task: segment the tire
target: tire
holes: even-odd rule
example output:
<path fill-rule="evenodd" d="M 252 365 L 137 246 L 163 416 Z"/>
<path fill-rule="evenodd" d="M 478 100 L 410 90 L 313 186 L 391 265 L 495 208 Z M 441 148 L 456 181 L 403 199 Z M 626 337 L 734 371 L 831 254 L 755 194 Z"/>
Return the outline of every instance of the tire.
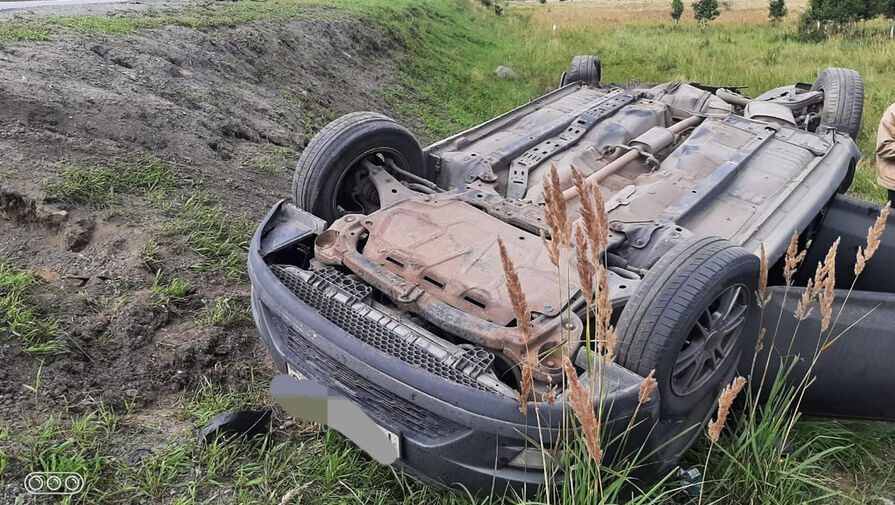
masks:
<path fill-rule="evenodd" d="M 618 322 L 617 363 L 643 376 L 654 370 L 660 394 L 660 417 L 665 419 L 702 414 L 693 410 L 710 408 L 714 403 L 705 401 L 707 396 L 715 397 L 737 363 L 741 352 L 741 332 L 755 303 L 753 296 L 758 279 L 759 259 L 744 249 L 717 237 L 690 238 L 676 246 L 663 256 L 647 273 L 637 291 L 624 307 Z M 725 296 L 734 296 L 737 302 L 743 302 L 742 321 L 733 331 L 713 333 L 715 337 L 704 338 L 707 344 L 700 344 L 697 322 L 711 329 L 705 319 L 724 312 L 723 307 L 709 316 L 716 303 L 727 303 Z M 704 360 L 692 366 L 705 366 L 709 360 L 699 351 L 701 345 L 706 349 L 714 349 L 714 366 L 706 368 L 706 378 L 686 385 L 674 375 L 679 359 L 692 355 Z M 701 372 L 693 371 L 694 377 Z"/>
<path fill-rule="evenodd" d="M 860 74 L 855 70 L 831 67 L 821 71 L 810 90 L 822 90 L 824 94 L 824 101 L 820 110 L 821 124 L 835 129 L 849 136 L 856 141 L 860 130 L 863 112 L 864 92 L 864 86 Z"/>
<path fill-rule="evenodd" d="M 298 161 L 293 178 L 293 195 L 295 204 L 330 223 L 347 213 L 368 213 L 378 208 L 378 193 L 362 206 L 346 196 L 346 186 L 357 178 L 346 176 L 364 168 L 360 165 L 363 160 L 379 157 L 380 164 L 386 155 L 400 168 L 419 176 L 432 179 L 425 166 L 421 147 L 411 132 L 390 118 L 374 112 L 355 112 L 343 116 L 328 124 L 311 140 Z"/>
<path fill-rule="evenodd" d="M 561 86 L 576 82 L 596 86 L 600 85 L 601 79 L 601 63 L 598 57 L 590 55 L 578 55 L 573 58 L 570 64 L 568 71 L 564 73 L 561 82 Z"/>

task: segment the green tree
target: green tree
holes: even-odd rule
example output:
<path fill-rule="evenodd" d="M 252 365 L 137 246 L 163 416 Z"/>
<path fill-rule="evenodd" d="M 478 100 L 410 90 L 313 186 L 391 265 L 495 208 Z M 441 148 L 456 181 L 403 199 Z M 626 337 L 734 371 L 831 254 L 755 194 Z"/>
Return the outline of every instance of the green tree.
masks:
<path fill-rule="evenodd" d="M 776 23 L 780 21 L 785 18 L 788 12 L 787 8 L 785 4 L 785 0 L 770 0 L 769 5 L 769 16 L 772 21 Z"/>
<path fill-rule="evenodd" d="M 699 22 L 701 27 L 703 30 L 707 27 L 707 23 L 720 15 L 719 5 L 717 0 L 697 0 L 691 4 L 694 11 L 695 19 Z"/>
<path fill-rule="evenodd" d="M 823 19 L 830 22 L 836 22 L 840 29 L 845 24 L 856 22 L 864 18 L 867 10 L 865 2 L 853 0 L 824 0 L 822 9 Z"/>
<path fill-rule="evenodd" d="M 679 22 L 685 7 L 682 0 L 672 0 L 671 5 L 671 10 L 670 15 L 674 21 L 674 25 L 677 26 Z"/>
<path fill-rule="evenodd" d="M 879 7 L 878 13 L 886 17 L 890 22 L 890 38 L 895 37 L 895 0 L 884 0 L 879 3 L 878 7 Z"/>

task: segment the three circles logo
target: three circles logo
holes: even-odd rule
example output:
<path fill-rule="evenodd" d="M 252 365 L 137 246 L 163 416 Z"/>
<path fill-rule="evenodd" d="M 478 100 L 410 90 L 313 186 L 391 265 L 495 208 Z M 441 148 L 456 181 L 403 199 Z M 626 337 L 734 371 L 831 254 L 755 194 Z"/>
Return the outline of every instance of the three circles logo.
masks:
<path fill-rule="evenodd" d="M 83 490 L 85 482 L 82 476 L 75 472 L 32 472 L 26 476 L 24 482 L 26 490 L 30 494 L 53 495 L 73 495 L 78 493 Z"/>

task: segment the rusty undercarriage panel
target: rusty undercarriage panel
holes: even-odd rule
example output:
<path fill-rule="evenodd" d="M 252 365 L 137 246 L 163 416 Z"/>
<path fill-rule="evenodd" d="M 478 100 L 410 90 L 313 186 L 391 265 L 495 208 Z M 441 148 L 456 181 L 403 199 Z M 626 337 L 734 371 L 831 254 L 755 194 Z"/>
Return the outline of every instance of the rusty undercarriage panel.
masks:
<path fill-rule="evenodd" d="M 557 289 L 559 282 L 557 269 L 550 261 L 538 237 L 488 215 L 460 200 L 425 197 L 408 201 L 368 217 L 364 223 L 370 235 L 363 251 L 364 255 L 404 278 L 418 284 L 421 288 L 450 305 L 502 326 L 508 326 L 515 318 L 507 291 L 496 239 L 503 240 L 521 278 L 529 306 L 533 312 L 555 317 L 561 310 Z M 572 292 L 578 291 L 578 285 L 573 285 Z"/>
<path fill-rule="evenodd" d="M 456 326 L 455 333 L 504 354 L 516 363 L 521 362 L 526 352 L 526 344 L 517 328 L 500 259 L 497 237 L 503 240 L 519 274 L 533 318 L 533 336 L 527 348 L 542 355 L 540 375 L 544 377 L 558 375 L 562 349 L 570 356 L 578 347 L 582 324 L 576 315 L 563 314 L 564 303 L 560 297 L 558 271 L 548 258 L 538 236 L 508 224 L 459 199 L 435 196 L 422 196 L 408 200 L 366 216 L 352 215 L 342 218 L 316 241 L 316 257 L 325 263 L 344 265 L 412 311 L 441 325 L 450 319 Z M 575 277 L 568 288 L 574 293 L 580 290 Z"/>

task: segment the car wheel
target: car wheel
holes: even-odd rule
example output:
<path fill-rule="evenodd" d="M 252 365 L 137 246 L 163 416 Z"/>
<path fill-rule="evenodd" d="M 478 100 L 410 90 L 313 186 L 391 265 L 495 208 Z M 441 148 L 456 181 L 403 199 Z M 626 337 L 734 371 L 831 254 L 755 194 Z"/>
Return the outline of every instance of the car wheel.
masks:
<path fill-rule="evenodd" d="M 618 322 L 617 360 L 619 364 L 643 376 L 654 370 L 660 394 L 660 411 L 663 419 L 694 414 L 693 410 L 712 403 L 705 401 L 706 395 L 717 395 L 721 381 L 727 380 L 741 353 L 741 334 L 754 303 L 753 296 L 759 272 L 759 258 L 744 249 L 718 237 L 690 238 L 670 250 L 647 273 L 637 291 L 625 306 Z"/>
<path fill-rule="evenodd" d="M 598 57 L 590 55 L 578 55 L 573 58 L 570 64 L 568 71 L 564 73 L 561 79 L 561 86 L 576 82 L 579 82 L 590 85 L 599 85 L 601 81 L 601 63 Z"/>
<path fill-rule="evenodd" d="M 374 112 L 355 112 L 343 116 L 325 126 L 310 142 L 300 157 L 293 178 L 293 193 L 295 204 L 330 223 L 344 215 L 352 213 L 367 214 L 379 209 L 379 195 L 373 183 L 366 175 L 365 160 L 378 165 L 384 165 L 391 162 L 400 169 L 431 180 L 425 166 L 421 147 L 411 132 L 390 118 Z"/>
<path fill-rule="evenodd" d="M 823 90 L 824 99 L 820 113 L 820 124 L 832 127 L 856 140 L 860 129 L 863 111 L 864 93 L 864 86 L 860 74 L 855 70 L 831 67 L 820 72 L 810 90 Z"/>

